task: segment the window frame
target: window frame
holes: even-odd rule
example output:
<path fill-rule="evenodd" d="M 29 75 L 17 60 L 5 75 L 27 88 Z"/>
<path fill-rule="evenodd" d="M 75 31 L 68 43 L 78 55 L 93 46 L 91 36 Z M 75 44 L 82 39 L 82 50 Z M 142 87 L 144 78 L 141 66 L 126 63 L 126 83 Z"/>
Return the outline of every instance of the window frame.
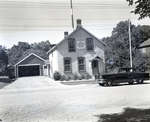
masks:
<path fill-rule="evenodd" d="M 75 38 L 68 38 L 68 52 L 76 52 L 76 42 Z M 72 42 L 69 41 L 73 41 L 73 45 L 72 43 L 71 45 Z M 75 45 L 72 47 L 70 46 Z"/>
<path fill-rule="evenodd" d="M 64 57 L 64 72 L 72 72 L 72 61 L 71 57 Z M 69 60 L 70 62 L 70 64 L 65 64 L 65 60 Z M 70 70 L 66 70 L 66 65 L 70 67 Z"/>
<path fill-rule="evenodd" d="M 86 38 L 86 50 L 89 51 L 94 51 L 94 42 L 93 38 Z M 91 41 L 90 44 L 90 45 L 89 45 L 89 41 L 88 43 L 89 39 Z M 91 48 L 93 49 L 89 49 L 89 47 L 90 46 L 90 48 L 93 47 Z M 91 42 L 92 42 L 92 43 L 91 44 Z"/>
<path fill-rule="evenodd" d="M 85 57 L 78 57 L 78 70 L 80 72 L 86 72 L 86 66 Z M 83 59 L 83 64 L 80 64 L 80 60 L 79 62 L 80 59 Z M 81 70 L 80 67 L 81 66 L 85 67 L 84 68 L 84 70 Z"/>

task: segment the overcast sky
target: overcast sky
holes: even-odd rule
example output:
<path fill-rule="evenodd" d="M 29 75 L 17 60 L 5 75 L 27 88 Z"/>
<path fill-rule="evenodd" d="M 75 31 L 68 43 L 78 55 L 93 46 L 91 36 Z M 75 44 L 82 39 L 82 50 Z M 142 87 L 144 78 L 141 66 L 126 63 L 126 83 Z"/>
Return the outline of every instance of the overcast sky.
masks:
<path fill-rule="evenodd" d="M 34 42 L 38 42 L 44 40 L 50 40 L 51 43 L 57 43 L 62 40 L 64 31 L 69 31 L 69 34 L 72 30 L 71 26 L 70 5 L 70 0 L 8 0 L 0 0 L 0 44 L 7 47 L 11 47 L 13 44 L 17 44 L 18 41 L 25 41 L 30 43 Z M 99 38 L 110 36 L 112 30 L 116 25 L 119 21 L 124 20 L 131 19 L 132 23 L 137 24 L 145 25 L 150 23 L 150 19 L 145 19 L 141 21 L 138 21 L 135 15 L 128 12 L 134 8 L 128 7 L 126 0 L 73 0 L 74 16 L 75 20 L 78 18 L 82 19 L 83 28 L 84 27 L 95 35 Z"/>

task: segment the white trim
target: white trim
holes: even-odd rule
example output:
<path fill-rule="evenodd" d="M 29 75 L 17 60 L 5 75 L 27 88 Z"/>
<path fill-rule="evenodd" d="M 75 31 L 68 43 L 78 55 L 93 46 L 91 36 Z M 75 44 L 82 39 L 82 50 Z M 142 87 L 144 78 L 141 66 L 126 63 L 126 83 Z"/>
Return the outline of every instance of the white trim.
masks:
<path fill-rule="evenodd" d="M 18 67 L 21 66 L 37 66 L 41 64 L 24 64 L 22 65 L 18 65 Z"/>
<path fill-rule="evenodd" d="M 28 58 L 33 55 L 45 62 L 45 59 L 42 58 L 34 53 L 32 53 L 30 54 L 17 63 L 16 62 L 15 66 L 19 64 Z"/>
<path fill-rule="evenodd" d="M 48 69 L 48 65 L 45 64 L 45 65 L 43 65 L 43 76 L 48 76 Z M 46 66 L 47 68 L 46 69 L 44 67 Z M 45 73 L 44 75 L 45 71 L 46 70 L 46 75 Z"/>

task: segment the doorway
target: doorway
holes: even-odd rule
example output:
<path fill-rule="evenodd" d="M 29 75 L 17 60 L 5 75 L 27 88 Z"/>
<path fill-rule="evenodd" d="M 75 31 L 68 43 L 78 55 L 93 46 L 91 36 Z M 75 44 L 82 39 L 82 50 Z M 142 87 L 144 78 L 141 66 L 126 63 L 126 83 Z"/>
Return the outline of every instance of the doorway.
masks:
<path fill-rule="evenodd" d="M 97 60 L 93 60 L 92 63 L 92 72 L 94 76 L 99 74 L 99 61 Z"/>

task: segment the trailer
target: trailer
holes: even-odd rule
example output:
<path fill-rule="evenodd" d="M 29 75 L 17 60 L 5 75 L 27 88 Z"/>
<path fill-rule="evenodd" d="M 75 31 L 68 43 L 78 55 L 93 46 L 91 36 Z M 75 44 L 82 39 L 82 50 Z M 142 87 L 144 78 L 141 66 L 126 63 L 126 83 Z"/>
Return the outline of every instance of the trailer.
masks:
<path fill-rule="evenodd" d="M 135 69 L 131 68 L 120 68 L 119 72 L 118 73 L 104 74 L 96 78 L 96 82 L 97 81 L 99 85 L 104 86 L 110 86 L 115 85 L 121 83 L 125 83 L 132 84 L 136 83 L 139 84 L 143 84 L 144 82 L 144 80 L 149 80 L 149 73 L 141 72 L 136 72 Z"/>

